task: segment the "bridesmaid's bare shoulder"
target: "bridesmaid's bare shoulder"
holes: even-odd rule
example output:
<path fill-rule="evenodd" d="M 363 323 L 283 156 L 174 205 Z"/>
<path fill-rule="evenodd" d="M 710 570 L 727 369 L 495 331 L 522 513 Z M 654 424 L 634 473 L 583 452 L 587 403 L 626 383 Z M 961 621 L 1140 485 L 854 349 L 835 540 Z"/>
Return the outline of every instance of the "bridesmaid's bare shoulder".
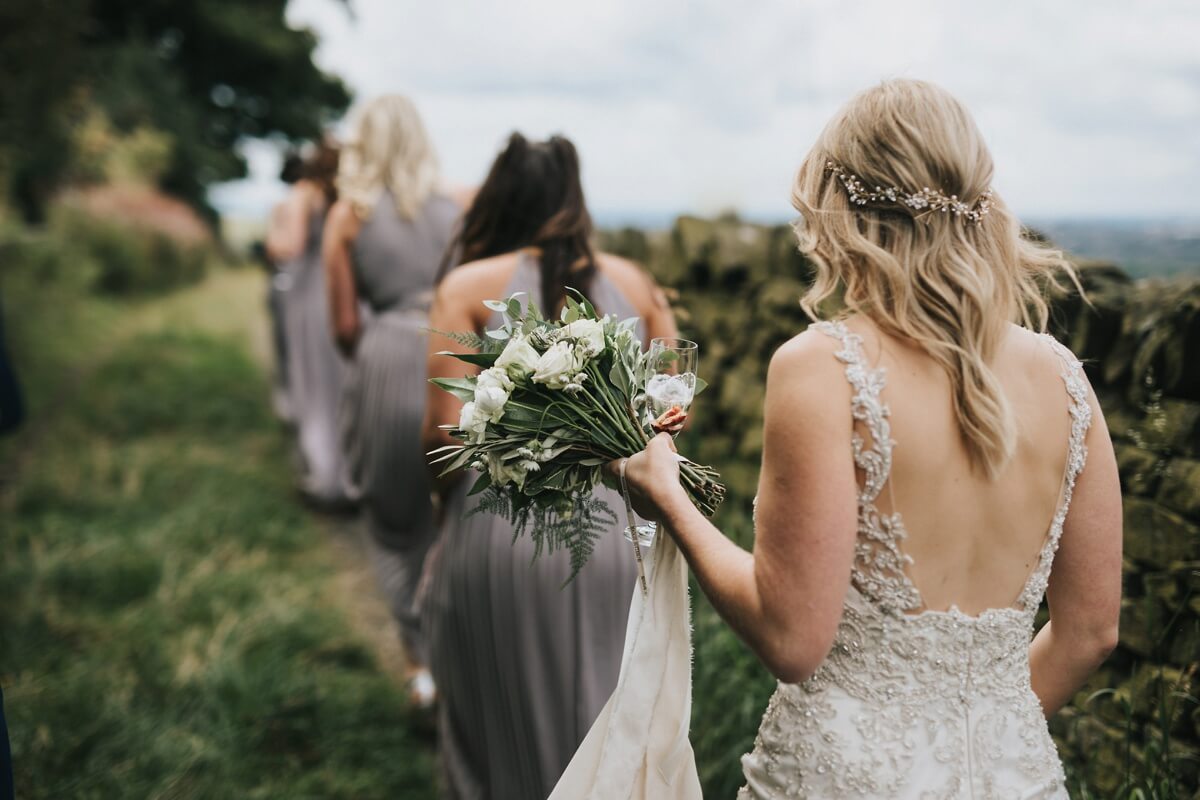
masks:
<path fill-rule="evenodd" d="M 664 309 L 669 308 L 669 304 L 663 291 L 645 268 L 636 262 L 614 254 L 598 251 L 596 258 L 598 269 L 609 279 L 634 306 L 640 316 L 647 319 Z"/>
<path fill-rule="evenodd" d="M 464 309 L 474 318 L 484 319 L 489 313 L 482 304 L 485 300 L 500 299 L 509 284 L 518 263 L 518 254 L 514 252 L 499 255 L 463 264 L 449 271 L 442 280 L 437 289 L 437 301 L 444 306 Z"/>

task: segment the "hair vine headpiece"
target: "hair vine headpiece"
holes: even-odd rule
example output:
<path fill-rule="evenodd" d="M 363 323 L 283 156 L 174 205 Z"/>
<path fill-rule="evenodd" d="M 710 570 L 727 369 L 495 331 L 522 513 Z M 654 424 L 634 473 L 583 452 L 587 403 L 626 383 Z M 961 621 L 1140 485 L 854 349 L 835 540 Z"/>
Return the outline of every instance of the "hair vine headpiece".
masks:
<path fill-rule="evenodd" d="M 979 224 L 991 210 L 993 193 L 991 188 L 986 189 L 972 205 L 958 199 L 957 195 L 948 196 L 941 192 L 925 187 L 916 192 L 908 192 L 895 186 L 889 187 L 874 186 L 874 190 L 869 189 L 859 177 L 832 161 L 827 161 L 826 170 L 834 175 L 846 189 L 852 204 L 862 206 L 868 203 L 892 203 L 902 205 L 916 211 L 940 211 L 944 213 L 952 213 L 957 217 L 965 217 L 970 223 Z"/>

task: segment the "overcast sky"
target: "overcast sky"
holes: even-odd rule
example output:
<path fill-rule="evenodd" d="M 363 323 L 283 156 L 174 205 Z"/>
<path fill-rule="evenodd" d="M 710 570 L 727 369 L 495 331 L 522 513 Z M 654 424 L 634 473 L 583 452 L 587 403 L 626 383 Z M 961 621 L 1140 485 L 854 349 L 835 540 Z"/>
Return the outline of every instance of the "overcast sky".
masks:
<path fill-rule="evenodd" d="M 499 145 L 514 128 L 536 137 L 559 131 L 574 139 L 581 152 L 589 204 L 603 216 L 665 215 L 735 208 L 759 217 L 790 219 L 789 185 L 794 170 L 832 112 L 857 91 L 887 77 L 916 77 L 939 82 L 972 108 L 997 161 L 996 189 L 1026 217 L 1157 216 L 1200 218 L 1200 3 L 1193 0 L 1087 0 L 972 2 L 785 0 L 746 3 L 669 0 L 352 0 L 352 14 L 334 0 L 291 0 L 287 19 L 318 32 L 318 64 L 344 77 L 360 101 L 383 92 L 402 92 L 414 98 L 433 137 L 448 179 L 465 184 L 481 180 Z M 213 201 L 232 214 L 257 214 L 278 197 L 276 149 L 260 142 L 247 147 L 254 176 L 214 190 Z"/>

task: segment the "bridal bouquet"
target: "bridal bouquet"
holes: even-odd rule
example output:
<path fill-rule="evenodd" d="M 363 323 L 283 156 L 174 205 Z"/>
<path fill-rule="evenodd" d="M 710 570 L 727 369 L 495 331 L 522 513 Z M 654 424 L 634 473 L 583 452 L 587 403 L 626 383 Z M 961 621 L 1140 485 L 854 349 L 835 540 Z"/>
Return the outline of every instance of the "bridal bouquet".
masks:
<path fill-rule="evenodd" d="M 648 419 L 646 390 L 649 368 L 635 330 L 636 320 L 618 321 L 615 316 L 599 317 L 590 302 L 569 296 L 559 320 L 546 320 L 532 303 L 523 304 L 517 294 L 506 302 L 488 301 L 487 306 L 503 315 L 503 326 L 480 337 L 472 334 L 445 334 L 479 352 L 446 354 L 483 369 L 476 377 L 431 380 L 464 402 L 458 426 L 444 426 L 461 443 L 440 448 L 430 454 L 446 473 L 469 466 L 481 473 L 470 493 L 483 495 L 476 510 L 497 513 L 513 523 L 517 536 L 526 533 L 534 540 L 536 554 L 565 547 L 570 553 L 573 572 L 578 572 L 592 552 L 596 539 L 617 520 L 610 508 L 592 496 L 606 462 L 639 453 L 655 433 Z M 680 478 L 696 506 L 707 515 L 713 514 L 726 492 L 715 469 L 682 460 Z M 704 384 L 697 379 L 697 393 Z"/>

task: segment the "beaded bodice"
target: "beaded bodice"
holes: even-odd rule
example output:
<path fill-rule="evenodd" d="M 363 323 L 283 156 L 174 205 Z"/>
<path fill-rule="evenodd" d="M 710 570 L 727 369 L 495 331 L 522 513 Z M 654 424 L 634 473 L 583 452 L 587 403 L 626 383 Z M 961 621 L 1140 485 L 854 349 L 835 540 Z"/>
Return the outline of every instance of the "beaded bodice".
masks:
<path fill-rule="evenodd" d="M 852 389 L 851 412 L 856 425 L 851 443 L 855 464 L 863 476 L 858 495 L 858 531 L 850 582 L 833 648 L 815 675 L 803 684 L 780 684 L 764 715 L 754 751 L 742 759 L 747 781 L 739 798 L 1065 798 L 1062 769 L 1030 681 L 1028 652 L 1036 611 L 1043 597 L 1076 480 L 1086 459 L 1085 437 L 1090 421 L 1087 387 L 1078 361 L 1057 340 L 1044 336 L 1061 361 L 1071 423 L 1060 501 L 1038 559 L 1014 605 L 970 616 L 953 607 L 947 611 L 928 611 L 905 569 L 912 560 L 902 551 L 906 532 L 899 512 L 882 513 L 875 504 L 889 481 L 894 443 L 890 437 L 889 410 L 882 397 L 886 373 L 866 364 L 861 339 L 840 322 L 823 322 L 814 327 L 838 341 L 837 353 Z"/>

